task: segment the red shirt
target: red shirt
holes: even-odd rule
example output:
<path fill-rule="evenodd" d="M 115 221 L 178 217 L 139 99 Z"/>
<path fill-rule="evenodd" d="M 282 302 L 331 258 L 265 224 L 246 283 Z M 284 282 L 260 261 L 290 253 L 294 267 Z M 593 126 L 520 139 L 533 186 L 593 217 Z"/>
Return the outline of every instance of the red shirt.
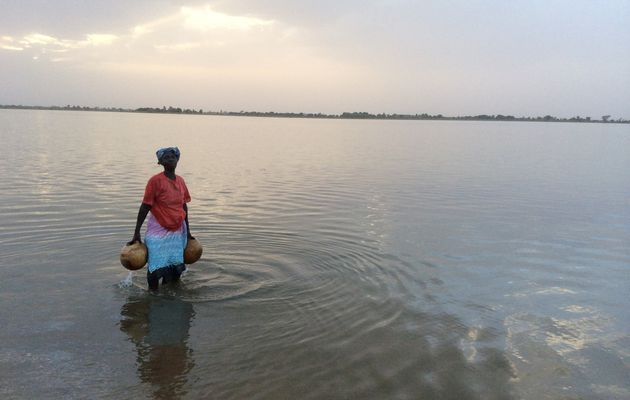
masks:
<path fill-rule="evenodd" d="M 158 221 L 160 225 L 169 230 L 178 230 L 187 215 L 183 208 L 184 203 L 190 202 L 191 198 L 183 178 L 176 175 L 176 180 L 171 180 L 162 172 L 150 178 L 146 186 L 144 197 L 142 202 L 151 206 L 151 212 Z"/>

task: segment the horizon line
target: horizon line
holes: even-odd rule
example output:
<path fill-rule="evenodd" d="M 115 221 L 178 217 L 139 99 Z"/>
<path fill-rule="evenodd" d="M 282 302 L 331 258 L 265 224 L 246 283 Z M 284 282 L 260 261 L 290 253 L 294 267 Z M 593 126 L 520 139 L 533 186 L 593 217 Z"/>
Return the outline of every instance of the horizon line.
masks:
<path fill-rule="evenodd" d="M 338 114 L 294 112 L 258 111 L 205 111 L 201 108 L 197 110 L 189 108 L 173 107 L 174 106 L 128 108 L 116 107 L 84 106 L 73 105 L 55 106 L 0 104 L 0 109 L 20 109 L 66 111 L 124 112 L 143 113 L 202 115 L 235 116 L 293 118 L 345 119 L 407 120 L 464 120 L 538 122 L 569 122 L 592 123 L 619 123 L 626 124 L 630 121 L 623 118 L 612 119 L 610 115 L 605 115 L 598 119 L 593 119 L 589 116 L 582 117 L 578 115 L 570 118 L 553 116 L 548 114 L 544 116 L 524 116 L 516 117 L 512 115 L 494 114 L 447 116 L 440 114 L 417 113 L 413 114 L 385 113 L 375 114 L 363 111 L 343 112 Z"/>

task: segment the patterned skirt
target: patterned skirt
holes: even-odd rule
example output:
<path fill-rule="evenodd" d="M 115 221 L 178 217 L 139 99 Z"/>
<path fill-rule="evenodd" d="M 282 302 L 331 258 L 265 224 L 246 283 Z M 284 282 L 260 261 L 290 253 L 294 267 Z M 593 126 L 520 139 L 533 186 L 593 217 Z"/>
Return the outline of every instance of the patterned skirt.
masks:
<path fill-rule="evenodd" d="M 179 265 L 184 263 L 183 255 L 187 242 L 187 229 L 184 221 L 179 229 L 172 231 L 166 229 L 160 225 L 153 215 L 150 215 L 147 225 L 147 229 L 145 235 L 145 243 L 148 249 L 148 272 L 150 273 L 164 267 Z"/>

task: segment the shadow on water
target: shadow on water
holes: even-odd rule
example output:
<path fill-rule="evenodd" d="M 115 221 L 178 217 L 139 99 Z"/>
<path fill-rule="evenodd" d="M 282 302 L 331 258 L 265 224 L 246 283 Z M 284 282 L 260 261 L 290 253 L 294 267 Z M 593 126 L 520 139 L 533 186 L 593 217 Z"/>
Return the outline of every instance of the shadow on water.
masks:
<path fill-rule="evenodd" d="M 178 399 L 186 394 L 185 386 L 187 382 L 188 374 L 195 364 L 188 343 L 190 326 L 195 314 L 193 305 L 176 297 L 171 297 L 145 294 L 129 296 L 126 302 L 121 309 L 120 330 L 127 334 L 136 347 L 138 375 L 142 382 L 152 385 L 153 399 Z"/>

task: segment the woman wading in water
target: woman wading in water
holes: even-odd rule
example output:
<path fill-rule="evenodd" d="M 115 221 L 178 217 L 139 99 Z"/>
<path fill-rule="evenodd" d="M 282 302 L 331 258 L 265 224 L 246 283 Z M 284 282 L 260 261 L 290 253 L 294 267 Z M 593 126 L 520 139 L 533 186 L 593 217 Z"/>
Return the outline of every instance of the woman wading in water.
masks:
<path fill-rule="evenodd" d="M 163 166 L 164 171 L 151 177 L 147 183 L 143 199 L 137 217 L 137 222 L 133 239 L 128 244 L 141 241 L 140 230 L 148 213 L 150 213 L 145 236 L 145 243 L 148 249 L 148 264 L 147 279 L 150 290 L 157 290 L 161 278 L 163 284 L 179 281 L 180 276 L 186 269 L 184 262 L 184 250 L 188 240 L 194 239 L 190 234 L 187 203 L 192 200 L 183 178 L 174 174 L 181 153 L 177 147 L 160 148 L 156 153 L 159 164 Z"/>

